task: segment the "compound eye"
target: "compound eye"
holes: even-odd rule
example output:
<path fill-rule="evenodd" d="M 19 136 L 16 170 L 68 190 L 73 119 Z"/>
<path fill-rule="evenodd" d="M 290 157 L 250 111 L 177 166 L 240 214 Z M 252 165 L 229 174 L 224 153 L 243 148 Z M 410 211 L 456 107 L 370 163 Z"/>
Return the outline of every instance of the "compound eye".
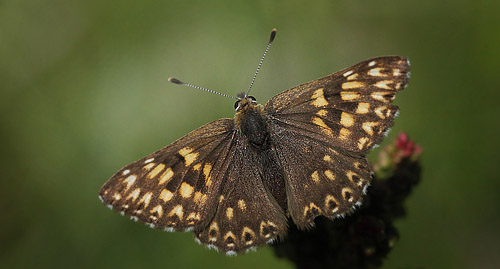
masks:
<path fill-rule="evenodd" d="M 254 103 L 256 103 L 257 102 L 255 97 L 251 96 L 248 96 L 248 100 L 249 99 Z"/>
<path fill-rule="evenodd" d="M 240 102 L 240 100 L 239 100 L 235 102 L 234 106 L 235 110 L 237 110 L 239 106 Z"/>

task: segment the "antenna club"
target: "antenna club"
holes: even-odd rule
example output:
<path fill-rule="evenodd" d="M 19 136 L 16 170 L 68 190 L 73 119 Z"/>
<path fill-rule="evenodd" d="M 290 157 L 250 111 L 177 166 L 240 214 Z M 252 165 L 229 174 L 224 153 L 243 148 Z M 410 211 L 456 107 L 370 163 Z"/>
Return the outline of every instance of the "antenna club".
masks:
<path fill-rule="evenodd" d="M 169 82 L 181 85 L 185 84 L 183 82 L 175 78 L 168 78 L 168 80 Z"/>
<path fill-rule="evenodd" d="M 234 99 L 237 99 L 238 101 L 238 98 L 212 90 L 197 86 L 192 84 L 186 83 L 183 82 L 175 78 L 168 78 L 168 80 L 169 82 L 184 86 L 186 86 L 194 88 L 205 91 L 223 96 Z"/>
<path fill-rule="evenodd" d="M 277 32 L 276 28 L 273 28 L 271 32 L 270 39 L 269 43 L 273 42 L 274 39 L 276 35 L 276 30 Z"/>
<path fill-rule="evenodd" d="M 256 71 L 253 78 L 248 90 L 245 95 L 245 97 L 248 96 L 251 89 L 255 81 L 257 75 L 262 65 L 264 59 L 274 39 L 276 35 L 276 28 L 272 29 L 269 42 L 267 45 L 263 55 L 259 63 Z"/>

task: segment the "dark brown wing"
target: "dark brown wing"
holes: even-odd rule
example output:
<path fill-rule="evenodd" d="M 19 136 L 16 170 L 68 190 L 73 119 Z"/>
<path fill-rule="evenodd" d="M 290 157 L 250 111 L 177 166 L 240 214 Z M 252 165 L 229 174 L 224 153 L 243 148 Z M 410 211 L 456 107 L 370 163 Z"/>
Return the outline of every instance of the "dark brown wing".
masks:
<path fill-rule="evenodd" d="M 389 129 L 398 110 L 397 106 L 391 104 L 397 92 L 405 88 L 407 84 L 409 75 L 409 63 L 407 58 L 398 56 L 388 56 L 370 59 L 325 77 L 309 82 L 286 91 L 272 98 L 265 106 L 265 110 L 269 117 L 292 130 L 308 133 L 313 137 L 335 147 L 355 152 L 366 152 L 382 140 L 385 132 Z"/>
<path fill-rule="evenodd" d="M 273 146 L 277 153 L 278 161 L 283 168 L 287 193 L 288 211 L 296 225 L 302 229 L 311 226 L 315 217 L 319 215 L 323 215 L 331 218 L 336 217 L 341 217 L 352 211 L 355 205 L 359 205 L 369 183 L 371 179 L 371 171 L 365 157 L 359 154 L 355 154 L 339 149 L 335 149 L 302 133 L 289 130 L 278 125 L 273 127 L 273 131 L 280 134 L 273 138 Z"/>
<path fill-rule="evenodd" d="M 263 165 L 260 156 L 248 146 L 247 138 L 237 131 L 231 151 L 235 153 L 229 158 L 229 168 L 222 179 L 224 183 L 221 190 L 221 194 L 218 198 L 217 213 L 206 229 L 195 232 L 195 236 L 203 243 L 222 251 L 229 255 L 235 254 L 275 240 L 277 236 L 285 235 L 287 225 L 284 213 L 272 196 L 266 189 L 263 182 Z"/>
<path fill-rule="evenodd" d="M 224 173 L 228 168 L 229 163 L 225 158 L 232 153 L 228 150 L 233 140 L 234 130 L 234 119 L 221 119 L 205 125 L 199 128 L 160 150 L 122 168 L 104 184 L 100 191 L 100 196 L 103 201 L 115 210 L 158 229 L 163 229 L 170 231 L 202 229 L 213 220 Z"/>
<path fill-rule="evenodd" d="M 398 107 L 391 104 L 397 92 L 403 89 L 408 81 L 409 62 L 405 57 L 395 56 L 388 56 L 370 59 L 331 75 L 299 86 L 284 92 L 274 97 L 266 104 L 265 109 L 268 117 L 273 146 L 277 153 L 280 164 L 284 169 L 287 191 L 288 209 L 295 223 L 301 227 L 305 227 L 312 223 L 315 216 L 320 215 L 331 217 L 349 213 L 355 204 L 361 201 L 361 196 L 371 180 L 371 171 L 364 156 L 374 145 L 380 142 L 392 124 L 394 118 L 398 111 Z"/>

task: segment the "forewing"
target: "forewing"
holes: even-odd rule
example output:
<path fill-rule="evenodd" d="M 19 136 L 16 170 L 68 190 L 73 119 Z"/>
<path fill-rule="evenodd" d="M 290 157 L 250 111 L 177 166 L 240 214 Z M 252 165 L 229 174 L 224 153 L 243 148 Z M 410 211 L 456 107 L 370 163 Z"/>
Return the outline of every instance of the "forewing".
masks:
<path fill-rule="evenodd" d="M 266 189 L 263 183 L 262 159 L 248 144 L 247 139 L 238 132 L 232 149 L 234 153 L 230 159 L 230 163 L 226 173 L 223 178 L 223 184 L 218 201 L 216 214 L 211 223 L 204 229 L 195 232 L 195 236 L 203 243 L 222 251 L 229 255 L 239 253 L 274 240 L 279 236 L 283 236 L 286 231 L 286 219 L 282 210 L 272 196 Z"/>
<path fill-rule="evenodd" d="M 212 219 L 214 215 L 222 182 L 222 178 L 229 164 L 225 157 L 231 154 L 230 149 L 234 134 L 234 119 L 221 119 L 205 125 L 193 131 L 166 147 L 122 168 L 104 184 L 100 191 L 100 197 L 108 206 L 119 212 L 156 228 L 171 231 L 198 229 L 205 227 Z"/>
<path fill-rule="evenodd" d="M 379 142 L 392 125 L 393 120 L 398 111 L 398 107 L 391 104 L 395 97 L 396 93 L 407 86 L 409 75 L 409 63 L 407 58 L 398 56 L 387 56 L 367 60 L 358 64 L 328 76 L 309 82 L 286 91 L 272 98 L 265 106 L 265 111 L 271 119 L 279 124 L 297 132 L 305 133 L 334 147 L 356 152 L 366 152 Z"/>

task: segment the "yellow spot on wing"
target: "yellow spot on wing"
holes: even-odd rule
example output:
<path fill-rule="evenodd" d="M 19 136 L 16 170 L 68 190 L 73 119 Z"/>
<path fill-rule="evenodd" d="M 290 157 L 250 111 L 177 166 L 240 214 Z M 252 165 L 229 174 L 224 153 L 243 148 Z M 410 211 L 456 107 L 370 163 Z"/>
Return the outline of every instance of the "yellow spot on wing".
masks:
<path fill-rule="evenodd" d="M 326 170 L 324 173 L 327 178 L 333 181 L 334 179 L 335 181 L 335 176 L 331 170 Z"/>
<path fill-rule="evenodd" d="M 313 94 L 311 98 L 314 100 L 311 103 L 312 105 L 316 107 L 320 107 L 328 105 L 328 103 L 324 96 L 323 88 L 318 88 Z"/>
<path fill-rule="evenodd" d="M 183 198 L 187 198 L 191 197 L 193 191 L 193 187 L 190 185 L 184 182 L 183 182 L 180 187 L 179 190 L 180 194 Z"/>
<path fill-rule="evenodd" d="M 360 114 L 364 114 L 369 112 L 370 107 L 370 103 L 366 103 L 363 102 L 359 103 L 357 108 L 356 113 Z"/>
<path fill-rule="evenodd" d="M 374 68 L 369 70 L 368 73 L 368 75 L 373 76 L 379 77 L 383 77 L 388 76 L 388 75 L 381 73 L 381 72 L 385 70 L 385 68 L 377 67 L 379 68 Z"/>
<path fill-rule="evenodd" d="M 233 214 L 233 208 L 229 207 L 226 209 L 226 216 L 228 220 L 231 220 L 232 219 L 234 215 Z"/>
<path fill-rule="evenodd" d="M 353 70 L 350 70 L 346 72 L 342 75 L 345 77 L 346 77 L 352 74 L 353 72 Z"/>
<path fill-rule="evenodd" d="M 224 240 L 227 241 L 230 236 L 232 238 L 232 242 L 227 243 L 227 246 L 230 247 L 234 247 L 235 243 L 233 242 L 236 242 L 236 238 L 234 234 L 230 231 L 226 233 L 224 237 Z"/>
<path fill-rule="evenodd" d="M 201 168 L 201 164 L 199 163 L 195 165 L 194 164 L 193 168 L 196 172 L 197 171 Z"/>
<path fill-rule="evenodd" d="M 165 183 L 169 181 L 173 177 L 174 173 L 171 168 L 167 168 L 164 173 L 163 173 L 159 179 L 159 183 L 160 185 Z"/>
<path fill-rule="evenodd" d="M 197 153 L 191 153 L 185 156 L 185 165 L 188 166 L 198 158 L 199 154 L 199 153 L 195 152 Z"/>
<path fill-rule="evenodd" d="M 149 211 L 151 212 L 149 213 L 154 214 L 155 212 L 157 213 L 159 218 L 161 218 L 163 214 L 163 209 L 161 205 L 158 205 Z"/>
<path fill-rule="evenodd" d="M 363 137 L 359 139 L 358 142 L 358 147 L 360 150 L 364 149 L 366 144 L 369 140 L 369 138 L 365 137 Z"/>
<path fill-rule="evenodd" d="M 151 200 L 152 194 L 153 193 L 149 192 L 147 193 L 142 197 L 138 203 L 139 204 L 144 203 L 144 208 L 147 208 Z"/>
<path fill-rule="evenodd" d="M 115 193 L 113 196 L 114 199 L 116 200 L 120 200 L 121 199 L 121 195 L 119 193 Z"/>
<path fill-rule="evenodd" d="M 184 219 L 183 218 L 184 213 L 182 205 L 178 204 L 180 205 L 177 205 L 172 209 L 168 215 L 170 217 L 174 215 L 177 215 L 180 220 Z"/>
<path fill-rule="evenodd" d="M 138 215 L 142 214 L 143 210 L 141 209 L 135 209 L 134 211 L 133 209 L 133 214 Z"/>
<path fill-rule="evenodd" d="M 383 102 L 390 102 L 390 100 L 386 99 L 385 96 L 391 93 L 387 92 L 373 92 L 371 95 L 372 99 Z"/>
<path fill-rule="evenodd" d="M 143 167 L 144 169 L 149 170 L 157 164 L 154 163 L 150 163 L 144 166 Z"/>
<path fill-rule="evenodd" d="M 323 160 L 327 162 L 331 162 L 332 160 L 330 155 L 325 155 L 323 158 Z"/>
<path fill-rule="evenodd" d="M 246 246 L 247 245 L 249 245 L 253 244 L 254 240 L 253 239 L 255 238 L 255 234 L 253 230 L 246 226 L 243 229 L 242 233 L 242 237 L 245 241 Z M 250 236 L 249 240 L 246 235 L 247 234 L 251 235 Z"/>
<path fill-rule="evenodd" d="M 208 177 L 211 171 L 212 167 L 213 166 L 209 163 L 207 163 L 204 165 L 203 172 L 206 178 L 207 177 Z"/>
<path fill-rule="evenodd" d="M 185 147 L 181 149 L 180 149 L 178 153 L 182 156 L 183 156 L 183 157 L 187 155 L 193 151 L 193 149 L 189 147 Z"/>
<path fill-rule="evenodd" d="M 347 80 L 352 80 L 358 78 L 359 74 L 355 73 L 356 74 L 353 74 L 347 77 Z"/>
<path fill-rule="evenodd" d="M 140 188 L 137 188 L 131 192 L 127 197 L 126 200 L 130 200 L 128 199 L 132 198 L 132 201 L 135 201 L 138 197 L 140 193 Z"/>
<path fill-rule="evenodd" d="M 342 192 L 342 197 L 343 195 L 344 200 L 348 200 L 349 202 L 353 202 L 354 198 L 353 196 L 353 192 L 351 188 L 345 187 L 344 187 L 341 192 Z"/>
<path fill-rule="evenodd" d="M 333 134 L 333 133 L 330 127 L 328 127 L 322 119 L 318 117 L 313 117 L 312 120 L 312 122 L 318 126 L 322 127 L 322 129 L 327 135 L 332 136 Z"/>
<path fill-rule="evenodd" d="M 350 181 L 353 182 L 353 176 L 357 176 L 357 174 L 352 171 L 348 170 L 346 173 L 347 176 Z"/>
<path fill-rule="evenodd" d="M 197 203 L 199 202 L 202 197 L 202 193 L 198 191 L 196 192 L 195 193 L 194 198 L 194 202 Z"/>
<path fill-rule="evenodd" d="M 327 115 L 328 111 L 324 109 L 319 110 L 317 113 L 316 111 L 316 115 L 324 117 Z"/>
<path fill-rule="evenodd" d="M 344 91 L 340 93 L 341 97 L 342 100 L 347 101 L 358 99 L 360 96 L 361 95 L 357 92 L 351 92 L 353 91 L 347 92 Z"/>
<path fill-rule="evenodd" d="M 373 127 L 377 126 L 380 124 L 377 122 L 364 122 L 362 125 L 362 129 L 368 134 L 371 136 L 374 134 L 373 129 Z"/>
<path fill-rule="evenodd" d="M 188 217 L 188 219 L 192 219 L 199 220 L 201 219 L 200 214 L 201 213 L 196 212 L 192 212 Z"/>
<path fill-rule="evenodd" d="M 349 82 L 344 82 L 342 85 L 342 89 L 346 90 L 347 89 L 353 89 L 363 87 L 365 86 L 365 84 L 361 82 L 357 81 L 353 81 Z"/>
<path fill-rule="evenodd" d="M 336 199 L 332 195 L 328 194 L 325 199 L 325 207 L 332 210 L 332 214 L 333 213 L 337 211 L 338 211 L 338 203 Z M 329 207 L 331 207 L 330 201 L 331 202 L 333 202 L 335 206 L 333 209 Z"/>
<path fill-rule="evenodd" d="M 136 175 L 131 175 L 124 180 L 124 181 L 127 185 L 125 191 L 127 191 L 131 186 L 136 181 L 137 177 Z"/>
<path fill-rule="evenodd" d="M 203 173 L 205 177 L 205 184 L 206 186 L 210 186 L 211 184 L 211 178 L 210 173 L 212 169 L 212 165 L 209 163 L 204 164 Z"/>
<path fill-rule="evenodd" d="M 159 198 L 161 199 L 165 202 L 167 202 L 171 200 L 173 196 L 173 193 L 165 189 L 164 188 L 160 194 Z"/>
<path fill-rule="evenodd" d="M 396 83 L 395 88 L 396 90 L 400 90 L 401 88 L 402 83 L 401 82 L 397 82 L 399 83 Z"/>
<path fill-rule="evenodd" d="M 386 117 L 384 113 L 384 110 L 388 109 L 387 108 L 387 106 L 380 106 L 378 107 L 374 110 L 376 115 L 380 118 L 383 119 L 387 118 Z"/>
<path fill-rule="evenodd" d="M 277 228 L 276 223 L 275 225 L 272 221 L 268 221 L 268 225 L 272 227 Z"/>
<path fill-rule="evenodd" d="M 351 131 L 350 131 L 347 129 L 346 128 L 342 128 L 339 133 L 339 138 L 342 139 L 347 139 L 349 135 L 350 136 L 351 135 Z"/>
<path fill-rule="evenodd" d="M 352 115 L 352 114 L 346 112 L 342 112 L 341 114 L 341 118 L 340 123 L 344 126 L 349 127 L 353 125 L 354 123 L 354 119 Z"/>
<path fill-rule="evenodd" d="M 339 153 L 335 150 L 331 148 L 329 148 L 329 152 L 330 150 L 333 154 L 334 152 L 334 155 L 339 155 Z"/>
<path fill-rule="evenodd" d="M 321 210 L 317 205 L 312 202 L 311 202 L 309 206 L 305 206 L 304 209 L 304 216 L 307 216 L 309 211 L 312 211 L 314 209 L 315 209 L 316 212 L 313 211 L 312 213 L 313 213 L 313 215 L 321 214 Z"/>
<path fill-rule="evenodd" d="M 393 88 L 388 85 L 389 84 L 390 84 L 394 82 L 395 81 L 389 80 L 385 80 L 377 82 L 374 86 L 378 87 L 378 88 L 391 90 Z"/>
<path fill-rule="evenodd" d="M 199 154 L 198 152 L 192 152 L 193 150 L 192 148 L 187 147 L 183 148 L 178 152 L 178 153 L 185 158 L 185 166 L 189 166 L 190 165 L 198 158 Z"/>
<path fill-rule="evenodd" d="M 195 221 L 199 221 L 201 218 L 200 219 L 200 214 L 198 213 L 193 212 L 189 214 L 186 218 L 186 220 L 190 222 L 189 224 L 194 224 Z"/>
<path fill-rule="evenodd" d="M 356 169 L 360 169 L 360 163 L 358 162 L 354 162 L 353 164 Z"/>
<path fill-rule="evenodd" d="M 358 173 L 357 175 L 355 172 L 349 170 L 349 171 L 346 172 L 346 174 L 349 180 L 355 184 L 358 184 L 356 185 L 360 186 L 362 185 L 362 181 L 363 180 L 359 179 Z M 360 182 L 354 182 L 354 178 L 353 178 L 354 176 L 358 177 L 359 181 Z"/>
<path fill-rule="evenodd" d="M 165 168 L 165 165 L 160 163 L 160 164 L 157 165 L 148 175 L 148 176 L 150 179 L 153 178 Z"/>
<path fill-rule="evenodd" d="M 218 226 L 216 222 L 212 222 L 210 226 L 208 236 L 209 234 L 209 241 L 212 242 L 216 242 L 218 234 L 219 234 L 219 230 Z M 215 235 L 211 235 L 213 234 L 212 231 L 215 231 Z"/>
<path fill-rule="evenodd" d="M 269 227 L 277 229 L 277 227 L 273 222 L 269 221 L 267 221 L 267 224 L 265 221 L 261 221 L 260 226 L 260 235 L 265 238 L 268 238 L 272 236 L 274 234 L 270 231 Z"/>
<path fill-rule="evenodd" d="M 312 180 L 317 183 L 321 180 L 320 179 L 319 176 L 318 171 L 314 171 L 311 175 Z"/>
<path fill-rule="evenodd" d="M 205 203 L 207 199 L 207 195 L 197 191 L 198 192 L 195 192 L 194 198 L 194 202 L 197 204 L 203 204 Z"/>
<path fill-rule="evenodd" d="M 245 211 L 246 209 L 246 204 L 244 200 L 240 199 L 238 202 L 238 207 L 241 209 L 239 210 Z"/>

